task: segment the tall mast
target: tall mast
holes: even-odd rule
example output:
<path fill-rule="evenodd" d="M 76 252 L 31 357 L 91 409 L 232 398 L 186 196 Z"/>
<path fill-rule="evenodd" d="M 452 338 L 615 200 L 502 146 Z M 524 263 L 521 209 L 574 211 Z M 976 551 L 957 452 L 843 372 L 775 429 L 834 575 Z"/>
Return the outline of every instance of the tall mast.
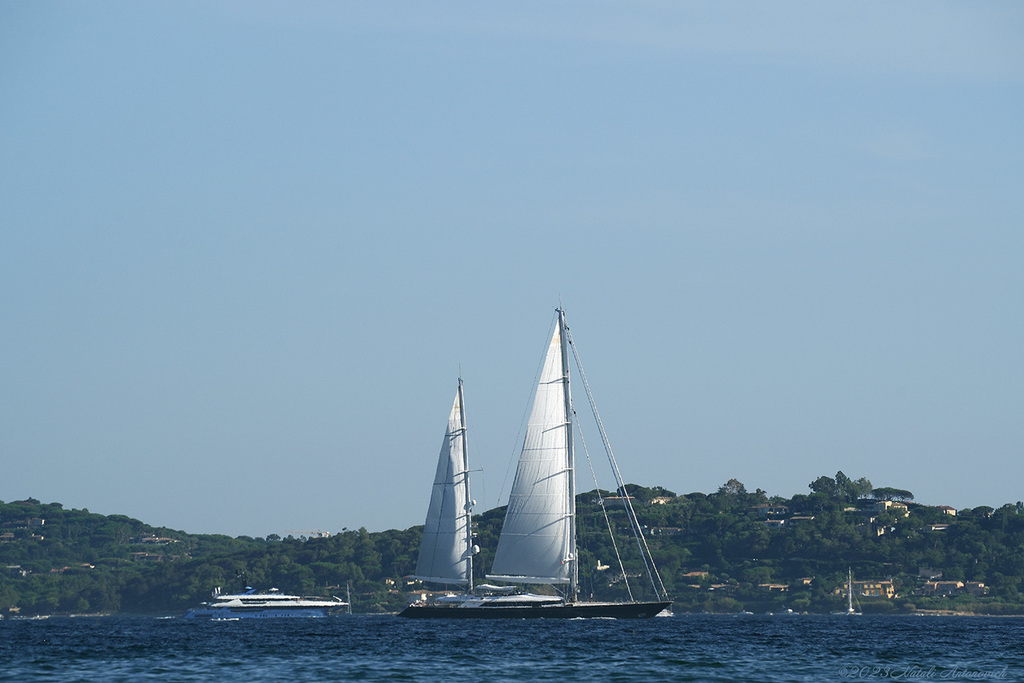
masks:
<path fill-rule="evenodd" d="M 460 422 L 462 430 L 462 446 L 463 472 L 466 506 L 463 512 L 466 518 L 466 544 L 467 564 L 468 592 L 473 590 L 473 553 L 472 530 L 472 507 L 473 503 L 470 494 L 468 447 L 467 429 L 464 405 L 463 382 L 460 374 L 458 386 L 458 393 L 460 417 Z"/>
<path fill-rule="evenodd" d="M 571 518 L 568 527 L 569 541 L 567 546 L 571 554 L 571 568 L 569 590 L 570 600 L 575 601 L 578 597 L 578 557 L 576 519 L 574 455 L 573 442 L 573 416 L 570 389 L 569 372 L 568 337 L 564 309 L 557 309 L 559 328 L 564 395 L 566 421 L 565 425 L 567 454 L 569 512 Z"/>

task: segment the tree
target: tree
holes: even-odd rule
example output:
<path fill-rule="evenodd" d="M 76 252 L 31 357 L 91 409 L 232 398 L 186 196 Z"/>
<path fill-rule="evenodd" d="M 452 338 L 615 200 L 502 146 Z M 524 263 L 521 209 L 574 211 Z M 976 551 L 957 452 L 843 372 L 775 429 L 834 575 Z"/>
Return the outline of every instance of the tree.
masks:
<path fill-rule="evenodd" d="M 884 500 L 910 502 L 914 500 L 914 495 L 910 491 L 889 487 L 874 488 L 871 492 L 871 496 L 879 500 Z"/>
<path fill-rule="evenodd" d="M 837 497 L 844 499 L 848 501 L 853 499 L 853 484 L 849 477 L 840 470 L 836 474 L 834 479 L 836 488 Z"/>
<path fill-rule="evenodd" d="M 834 478 L 822 476 L 813 481 L 809 486 L 812 492 L 821 494 L 834 501 L 849 502 L 854 502 L 870 493 L 872 489 L 871 481 L 863 477 L 853 480 L 840 470 L 836 474 Z"/>
<path fill-rule="evenodd" d="M 826 476 L 820 476 L 809 484 L 809 487 L 813 493 L 818 493 L 826 496 L 831 499 L 837 498 L 839 491 L 835 480 Z"/>
<path fill-rule="evenodd" d="M 747 492 L 744 485 L 737 478 L 732 478 L 719 488 L 718 493 L 725 495 L 745 495 Z"/>
<path fill-rule="evenodd" d="M 861 477 L 856 480 L 851 482 L 851 485 L 854 501 L 865 497 L 869 496 L 873 488 L 871 481 L 864 477 Z"/>

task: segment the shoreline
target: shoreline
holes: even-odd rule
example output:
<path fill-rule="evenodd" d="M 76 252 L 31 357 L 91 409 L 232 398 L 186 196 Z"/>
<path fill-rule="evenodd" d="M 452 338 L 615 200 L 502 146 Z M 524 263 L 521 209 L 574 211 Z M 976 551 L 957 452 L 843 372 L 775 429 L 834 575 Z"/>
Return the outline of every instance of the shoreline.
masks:
<path fill-rule="evenodd" d="M 103 612 L 104 613 L 59 613 L 40 615 L 26 615 L 8 616 L 0 621 L 31 621 L 55 618 L 107 618 L 114 617 L 168 619 L 178 619 L 181 615 Z M 916 610 L 912 612 L 896 613 L 862 613 L 854 616 L 907 618 L 912 617 L 973 617 L 996 618 L 1024 618 L 1024 612 L 1015 614 L 996 614 L 951 610 Z M 852 615 L 814 612 L 769 613 L 685 612 L 674 612 L 675 617 L 706 616 L 724 617 L 747 616 L 826 617 L 836 616 L 847 617 Z M 373 613 L 331 615 L 338 617 L 362 616 L 393 617 L 397 616 L 398 612 L 375 612 Z"/>
<path fill-rule="evenodd" d="M 1012 614 L 997 614 L 973 612 L 969 611 L 947 610 L 926 610 L 922 609 L 909 613 L 910 616 L 958 616 L 979 617 L 1008 618 L 1019 618 L 1024 617 L 1024 613 Z"/>

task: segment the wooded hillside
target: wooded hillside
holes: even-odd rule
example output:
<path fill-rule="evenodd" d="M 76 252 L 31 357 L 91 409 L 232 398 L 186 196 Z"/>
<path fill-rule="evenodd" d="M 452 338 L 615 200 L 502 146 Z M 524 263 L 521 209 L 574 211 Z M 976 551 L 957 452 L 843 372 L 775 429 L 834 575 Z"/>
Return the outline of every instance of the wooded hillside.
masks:
<path fill-rule="evenodd" d="M 679 495 L 665 489 L 628 485 L 626 492 L 589 492 L 578 495 L 582 593 L 602 600 L 647 596 L 649 581 L 622 509 L 625 493 L 637 513 L 676 611 L 832 611 L 844 607 L 847 572 L 853 571 L 857 599 L 864 611 L 905 612 L 940 609 L 993 614 L 1024 614 L 1024 503 L 961 510 L 915 503 L 911 491 L 889 487 L 873 488 L 866 479 L 851 480 L 841 473 L 811 481 L 808 494 L 785 499 L 731 480 L 714 492 Z M 411 592 L 430 588 L 408 578 L 414 568 L 422 527 L 381 532 L 344 530 L 324 538 L 258 538 L 187 534 L 119 515 L 104 516 L 29 499 L 0 505 L 0 614 L 117 613 L 177 614 L 207 599 L 214 586 L 234 591 L 247 585 L 304 594 L 345 596 L 350 588 L 354 612 L 396 611 L 407 603 Z M 475 560 L 475 573 L 480 582 L 489 568 L 505 510 L 498 507 L 475 517 L 476 541 L 482 550 Z M 617 533 L 615 546 L 607 536 L 609 525 Z M 616 549 L 626 571 L 618 567 Z"/>

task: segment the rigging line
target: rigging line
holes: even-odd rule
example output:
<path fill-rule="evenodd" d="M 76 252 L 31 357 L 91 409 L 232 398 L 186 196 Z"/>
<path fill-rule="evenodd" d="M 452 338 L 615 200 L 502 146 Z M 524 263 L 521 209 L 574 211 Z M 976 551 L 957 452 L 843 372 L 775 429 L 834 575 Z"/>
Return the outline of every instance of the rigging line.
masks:
<path fill-rule="evenodd" d="M 539 379 L 546 357 L 547 346 L 553 336 L 554 326 L 557 322 L 557 315 L 553 324 L 549 326 L 544 351 L 540 356 L 540 360 L 537 366 L 533 380 L 530 386 L 517 434 L 513 441 L 512 452 L 508 459 L 505 474 L 495 503 L 500 506 L 505 486 L 508 482 L 511 466 L 514 462 L 518 464 L 519 454 L 525 442 L 524 432 L 530 411 L 532 407 L 532 399 L 539 383 Z"/>
<path fill-rule="evenodd" d="M 600 488 L 592 460 L 589 453 L 582 430 L 577 420 L 576 423 L 577 431 L 592 475 L 599 500 L 599 505 L 602 511 L 613 547 L 617 562 L 625 584 L 630 600 L 635 602 L 624 565 L 622 561 L 605 503 L 604 498 L 601 494 Z M 575 408 L 572 412 L 576 415 Z"/>
<path fill-rule="evenodd" d="M 579 352 L 569 333 L 569 342 L 572 347 L 577 366 L 593 412 L 612 471 L 614 475 L 623 505 L 630 523 L 632 532 L 636 541 L 650 581 L 656 594 L 658 593 L 658 588 L 652 575 L 652 566 L 655 575 L 657 575 L 657 569 L 654 563 L 634 510 L 625 487 L 625 483 L 617 464 L 595 402 L 583 369 Z"/>
<path fill-rule="evenodd" d="M 480 473 L 479 480 L 482 491 L 482 495 L 480 500 L 485 501 L 487 500 L 486 478 L 484 470 L 482 466 L 477 469 L 472 471 Z M 472 528 L 472 521 L 471 523 L 471 530 Z"/>
<path fill-rule="evenodd" d="M 573 352 L 577 367 L 611 466 L 618 486 L 622 493 L 621 497 L 643 560 L 650 581 L 655 594 L 659 594 L 658 587 L 661 586 L 661 595 L 668 595 L 645 538 L 640 528 L 638 520 L 625 488 L 625 484 L 615 458 L 583 368 L 581 358 L 578 349 L 573 340 L 567 324 L 566 331 L 567 340 Z"/>

